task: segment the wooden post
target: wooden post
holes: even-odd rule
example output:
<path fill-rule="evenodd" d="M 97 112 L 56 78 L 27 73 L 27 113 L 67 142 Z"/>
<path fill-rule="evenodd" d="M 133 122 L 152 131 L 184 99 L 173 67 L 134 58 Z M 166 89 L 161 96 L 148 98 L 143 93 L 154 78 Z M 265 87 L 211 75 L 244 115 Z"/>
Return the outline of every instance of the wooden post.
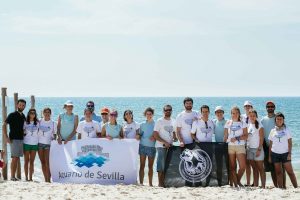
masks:
<path fill-rule="evenodd" d="M 2 128 L 2 149 L 5 153 L 4 154 L 4 159 L 6 163 L 6 165 L 3 169 L 2 172 L 4 180 L 7 180 L 7 170 L 8 166 L 7 157 L 7 144 L 5 136 L 7 133 L 7 130 L 5 134 L 5 132 L 3 132 L 8 129 L 6 129 Z M 6 102 L 7 92 L 7 88 L 3 88 L 1 89 L 2 101 L 2 121 L 4 122 L 6 120 L 7 116 L 7 107 Z"/>
<path fill-rule="evenodd" d="M 35 108 L 35 96 L 33 95 L 31 95 L 31 108 Z"/>
<path fill-rule="evenodd" d="M 17 178 L 20 179 L 21 179 L 21 165 L 20 158 L 17 164 Z M 18 97 L 18 93 L 14 93 L 14 99 L 15 111 L 17 111 Z"/>

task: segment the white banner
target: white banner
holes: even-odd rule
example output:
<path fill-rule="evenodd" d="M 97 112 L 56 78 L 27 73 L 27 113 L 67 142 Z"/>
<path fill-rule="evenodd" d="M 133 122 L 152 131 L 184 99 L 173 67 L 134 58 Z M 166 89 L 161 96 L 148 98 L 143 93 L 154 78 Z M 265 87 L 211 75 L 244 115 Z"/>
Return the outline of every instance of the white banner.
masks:
<path fill-rule="evenodd" d="M 138 148 L 139 142 L 134 139 L 113 139 L 113 140 L 94 138 L 89 138 L 87 139 L 70 141 L 66 144 L 59 145 L 56 140 L 52 142 L 50 152 L 50 169 L 53 182 L 66 183 L 76 183 L 99 184 L 109 185 L 122 183 L 127 184 L 134 184 L 137 182 L 138 152 Z"/>

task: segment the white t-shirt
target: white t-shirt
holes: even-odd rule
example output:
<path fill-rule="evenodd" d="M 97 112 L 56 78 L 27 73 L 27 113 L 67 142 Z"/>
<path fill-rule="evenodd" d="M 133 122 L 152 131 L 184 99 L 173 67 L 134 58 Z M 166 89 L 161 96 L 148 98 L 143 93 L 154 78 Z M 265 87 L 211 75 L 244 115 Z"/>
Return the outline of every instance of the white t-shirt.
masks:
<path fill-rule="evenodd" d="M 54 138 L 54 134 L 58 133 L 57 132 L 57 123 L 51 120 L 47 121 L 46 121 L 43 119 L 41 119 L 39 125 L 38 139 L 38 143 L 45 144 L 51 144 L 51 142 Z"/>
<path fill-rule="evenodd" d="M 124 136 L 125 138 L 134 139 L 136 138 L 136 132 L 140 127 L 140 126 L 137 122 L 133 121 L 133 122 L 129 124 L 126 122 L 124 122 L 123 127 Z"/>
<path fill-rule="evenodd" d="M 228 145 L 245 145 L 245 140 L 238 140 L 234 142 L 234 143 L 230 141 L 232 138 L 239 137 L 243 135 L 243 129 L 246 128 L 247 128 L 247 124 L 244 122 L 243 121 L 239 122 L 233 122 L 232 120 L 228 120 L 226 124 L 225 125 L 225 129 L 228 129 L 228 140 L 227 138 Z"/>
<path fill-rule="evenodd" d="M 100 123 L 93 120 L 90 122 L 86 122 L 86 120 L 79 122 L 76 132 L 81 134 L 81 139 L 90 138 L 95 138 L 99 137 L 96 134 L 101 132 Z"/>
<path fill-rule="evenodd" d="M 275 153 L 280 154 L 287 153 L 288 151 L 288 139 L 292 138 L 292 136 L 290 130 L 287 128 L 283 128 L 285 129 L 278 130 L 275 128 L 271 130 L 268 140 L 272 141 L 272 146 L 271 151 Z"/>
<path fill-rule="evenodd" d="M 255 126 L 255 124 L 253 124 L 250 122 L 249 121 L 248 128 L 247 127 L 248 134 L 247 145 L 251 148 L 257 148 L 259 147 L 260 137 L 259 132 L 261 128 L 263 128 L 262 124 L 259 121 L 259 126 L 258 130 Z"/>
<path fill-rule="evenodd" d="M 183 138 L 183 142 L 186 144 L 190 144 L 193 143 L 193 138 L 192 140 L 191 133 L 192 125 L 195 120 L 199 118 L 198 113 L 195 111 L 191 111 L 193 112 L 188 113 L 185 111 L 183 111 L 177 116 L 176 121 L 176 127 L 182 128 L 181 129 L 181 137 Z"/>
<path fill-rule="evenodd" d="M 170 120 L 167 120 L 163 118 L 159 118 L 155 124 L 154 128 L 155 129 L 153 130 L 158 132 L 160 137 L 164 140 L 170 144 L 174 143 L 173 142 L 173 132 L 175 132 L 175 120 L 171 118 Z M 164 147 L 162 143 L 157 140 L 155 146 L 158 147 Z"/>
<path fill-rule="evenodd" d="M 39 123 L 36 124 L 38 125 L 34 125 L 34 123 L 32 122 L 29 124 L 28 125 L 26 121 L 24 124 L 24 130 L 25 134 L 23 142 L 24 144 L 33 145 L 37 145 L 38 143 L 38 135 L 39 127 Z"/>
<path fill-rule="evenodd" d="M 202 119 L 200 120 L 194 121 L 192 125 L 192 129 L 191 132 L 192 134 L 196 134 L 196 138 L 201 142 L 212 142 L 212 138 L 214 131 L 214 123 L 210 120 L 209 119 L 206 123 Z"/>

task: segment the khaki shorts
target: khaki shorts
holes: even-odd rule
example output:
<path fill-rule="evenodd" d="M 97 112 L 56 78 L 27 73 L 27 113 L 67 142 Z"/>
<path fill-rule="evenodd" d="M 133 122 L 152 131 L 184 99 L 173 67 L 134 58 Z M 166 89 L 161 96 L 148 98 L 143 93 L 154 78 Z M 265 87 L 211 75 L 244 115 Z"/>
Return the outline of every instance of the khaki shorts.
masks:
<path fill-rule="evenodd" d="M 245 145 L 228 145 L 228 153 L 231 154 L 246 154 L 246 152 Z"/>

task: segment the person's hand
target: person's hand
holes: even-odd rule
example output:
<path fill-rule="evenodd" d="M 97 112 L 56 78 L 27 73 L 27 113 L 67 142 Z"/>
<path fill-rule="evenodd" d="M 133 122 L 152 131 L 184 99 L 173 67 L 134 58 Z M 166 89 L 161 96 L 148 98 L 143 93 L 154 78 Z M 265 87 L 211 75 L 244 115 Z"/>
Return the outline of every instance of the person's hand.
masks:
<path fill-rule="evenodd" d="M 58 143 L 59 144 L 60 144 L 61 146 L 62 142 L 61 138 L 59 138 L 57 139 Z"/>
<path fill-rule="evenodd" d="M 287 160 L 290 161 L 291 159 L 291 153 L 288 153 Z"/>
<path fill-rule="evenodd" d="M 7 144 L 11 144 L 11 139 L 10 141 L 9 137 L 6 137 L 6 142 Z"/>
<path fill-rule="evenodd" d="M 67 144 L 69 140 L 65 140 L 64 143 L 65 144 Z"/>
<path fill-rule="evenodd" d="M 260 149 L 259 151 L 258 149 L 256 152 L 256 157 L 259 157 L 261 153 Z"/>
<path fill-rule="evenodd" d="M 180 142 L 180 147 L 184 147 L 185 146 L 184 142 Z"/>
<path fill-rule="evenodd" d="M 110 136 L 106 136 L 106 137 L 108 140 L 112 140 L 113 138 Z"/>
<path fill-rule="evenodd" d="M 232 138 L 229 140 L 233 143 L 237 141 L 237 139 L 236 138 Z"/>
<path fill-rule="evenodd" d="M 150 140 L 151 141 L 155 141 L 155 139 L 153 135 L 149 138 Z"/>
<path fill-rule="evenodd" d="M 167 149 L 168 148 L 171 146 L 169 143 L 165 142 L 164 145 Z"/>

